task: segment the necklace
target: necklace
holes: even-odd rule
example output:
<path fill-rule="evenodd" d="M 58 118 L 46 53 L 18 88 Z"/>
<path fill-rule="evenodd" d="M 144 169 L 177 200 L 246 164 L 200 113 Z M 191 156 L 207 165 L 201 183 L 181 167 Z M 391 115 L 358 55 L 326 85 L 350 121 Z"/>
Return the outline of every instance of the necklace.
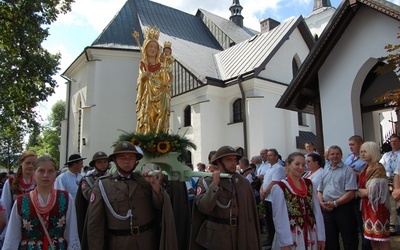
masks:
<path fill-rule="evenodd" d="M 149 63 L 148 68 L 148 69 L 150 72 L 154 72 L 160 69 L 161 64 L 159 63 L 155 63 L 157 64 L 150 65 Z"/>
<path fill-rule="evenodd" d="M 34 184 L 34 180 L 32 175 L 28 182 L 26 182 L 24 178 L 21 175 L 19 184 L 22 190 L 26 190 L 31 188 L 30 187 Z"/>
<path fill-rule="evenodd" d="M 291 175 L 287 175 L 288 182 L 289 184 L 292 188 L 296 194 L 303 198 L 306 197 L 307 193 L 307 188 L 303 179 L 301 177 L 300 180 L 301 189 L 299 189 L 295 186 L 293 181 L 290 176 Z"/>
<path fill-rule="evenodd" d="M 36 187 L 35 189 L 34 189 L 34 190 L 30 192 L 30 196 L 34 206 L 38 213 L 42 215 L 46 214 L 50 213 L 49 212 L 53 207 L 55 203 L 56 197 L 56 193 L 55 189 L 52 189 L 50 193 L 50 196 L 46 203 L 42 206 L 39 201 L 39 194 Z"/>

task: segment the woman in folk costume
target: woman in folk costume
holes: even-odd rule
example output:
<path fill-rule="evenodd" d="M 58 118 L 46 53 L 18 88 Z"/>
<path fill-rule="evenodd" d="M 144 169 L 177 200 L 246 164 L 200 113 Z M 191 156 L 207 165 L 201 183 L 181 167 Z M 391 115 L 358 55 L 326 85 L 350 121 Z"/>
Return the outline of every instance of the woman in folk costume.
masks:
<path fill-rule="evenodd" d="M 21 156 L 19 160 L 19 165 L 16 173 L 14 177 L 10 177 L 5 183 L 3 188 L 2 199 L 4 207 L 6 211 L 8 218 L 10 215 L 11 209 L 15 200 L 18 195 L 22 194 L 27 193 L 35 188 L 35 182 L 33 176 L 34 163 L 37 158 L 36 154 L 31 151 L 25 151 Z"/>
<path fill-rule="evenodd" d="M 360 157 L 367 164 L 362 171 L 359 178 L 359 188 L 356 194 L 361 198 L 361 206 L 362 216 L 364 223 L 364 237 L 370 240 L 373 249 L 391 249 L 390 242 L 390 208 L 388 184 L 385 169 L 382 164 L 378 163 L 381 157 L 379 147 L 375 142 L 365 142 L 360 149 Z"/>
<path fill-rule="evenodd" d="M 317 191 L 313 187 L 311 180 L 302 178 L 305 168 L 305 158 L 303 154 L 299 152 L 294 152 L 288 156 L 287 163 L 287 177 L 274 185 L 271 191 L 272 206 L 273 212 L 273 217 L 275 228 L 275 235 L 272 249 L 294 249 L 299 250 L 304 249 L 310 249 L 321 250 L 325 249 L 325 231 L 323 218 L 317 195 Z"/>
<path fill-rule="evenodd" d="M 25 151 L 20 157 L 18 163 L 18 167 L 17 172 L 14 177 L 11 177 L 5 182 L 2 193 L 2 199 L 3 205 L 6 211 L 7 219 L 10 217 L 10 213 L 14 202 L 17 196 L 21 194 L 27 193 L 35 188 L 35 183 L 33 177 L 33 166 L 34 162 L 37 158 L 36 154 L 31 151 Z M 4 240 L 6 228 L 0 236 L 0 240 Z"/>
<path fill-rule="evenodd" d="M 58 249 L 80 249 L 80 244 L 77 231 L 76 215 L 75 211 L 74 202 L 68 192 L 54 189 L 54 184 L 57 174 L 55 161 L 48 156 L 43 156 L 36 160 L 34 164 L 34 177 L 37 185 L 35 189 L 26 194 L 19 195 L 12 209 L 4 243 L 3 249 L 49 249 L 53 250 Z"/>

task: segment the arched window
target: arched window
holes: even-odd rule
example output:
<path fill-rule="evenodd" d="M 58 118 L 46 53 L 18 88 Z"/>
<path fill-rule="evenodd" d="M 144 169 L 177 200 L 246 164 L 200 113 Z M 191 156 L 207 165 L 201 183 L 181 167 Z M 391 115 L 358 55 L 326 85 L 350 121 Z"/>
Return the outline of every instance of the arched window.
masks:
<path fill-rule="evenodd" d="M 184 127 L 191 126 L 191 109 L 190 105 L 189 105 L 185 107 L 184 112 Z"/>
<path fill-rule="evenodd" d="M 299 56 L 297 54 L 293 57 L 292 62 L 292 72 L 294 78 L 299 70 L 301 63 Z"/>
<path fill-rule="evenodd" d="M 307 126 L 306 114 L 302 112 L 298 112 L 298 125 L 305 126 Z"/>
<path fill-rule="evenodd" d="M 240 98 L 236 100 L 235 101 L 233 104 L 233 123 L 242 122 L 243 122 L 242 104 L 242 99 Z"/>

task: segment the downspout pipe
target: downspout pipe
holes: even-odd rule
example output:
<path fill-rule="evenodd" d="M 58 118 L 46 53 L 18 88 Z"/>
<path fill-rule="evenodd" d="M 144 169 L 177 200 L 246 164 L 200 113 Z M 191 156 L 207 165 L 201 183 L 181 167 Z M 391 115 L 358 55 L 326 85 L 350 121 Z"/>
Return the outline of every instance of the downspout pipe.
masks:
<path fill-rule="evenodd" d="M 242 103 L 241 107 L 243 116 L 243 131 L 244 149 L 244 156 L 248 157 L 248 152 L 247 127 L 247 123 L 246 104 L 246 99 L 244 91 L 242 81 L 243 83 L 243 74 L 240 74 L 237 78 L 237 82 L 239 86 L 241 94 Z"/>
<path fill-rule="evenodd" d="M 71 95 L 71 89 L 72 79 L 65 77 L 67 76 L 62 75 L 60 76 L 66 80 L 67 80 L 68 88 L 67 87 L 68 94 L 68 98 L 66 107 L 67 117 L 67 129 L 66 134 L 67 132 L 66 139 L 66 149 L 65 162 L 69 161 L 68 160 L 68 159 L 69 151 L 68 153 L 69 147 L 69 134 L 70 128 L 69 130 L 70 120 L 70 110 L 71 98 L 70 93 Z"/>

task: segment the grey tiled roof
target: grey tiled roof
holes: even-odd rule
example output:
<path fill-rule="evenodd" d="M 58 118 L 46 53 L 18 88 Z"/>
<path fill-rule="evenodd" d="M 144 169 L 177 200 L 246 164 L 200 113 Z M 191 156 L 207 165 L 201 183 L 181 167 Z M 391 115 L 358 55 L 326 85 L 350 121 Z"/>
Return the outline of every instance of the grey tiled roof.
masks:
<path fill-rule="evenodd" d="M 220 68 L 220 73 L 223 80 L 229 79 L 237 76 L 241 74 L 249 72 L 253 70 L 259 70 L 269 61 L 285 39 L 300 22 L 304 19 L 301 17 L 291 19 L 281 24 L 275 28 L 267 32 L 260 34 L 219 53 L 216 56 L 216 60 Z"/>
<path fill-rule="evenodd" d="M 221 47 L 200 19 L 194 16 L 176 9 L 147 0 L 128 0 L 120 11 L 92 44 L 92 46 L 138 46 L 130 34 L 135 30 L 141 31 L 141 27 L 149 25 L 155 25 L 159 27 L 162 32 L 168 35 L 206 46 L 215 49 L 221 49 Z"/>
<path fill-rule="evenodd" d="M 135 30 L 141 32 L 143 27 L 149 25 L 160 27 L 160 37 L 159 41 L 161 46 L 165 40 L 172 42 L 173 54 L 176 59 L 200 79 L 202 79 L 208 76 L 218 78 L 218 74 L 214 61 L 213 55 L 223 49 L 204 24 L 200 18 L 170 7 L 166 6 L 147 0 L 128 0 L 120 11 L 92 44 L 93 47 L 126 48 L 138 48 L 136 41 L 132 38 L 131 33 Z"/>
<path fill-rule="evenodd" d="M 218 27 L 233 40 L 236 44 L 248 39 L 253 36 L 261 32 L 257 31 L 256 31 L 252 29 L 244 27 L 242 28 L 237 25 L 231 21 L 216 15 L 207 11 L 203 9 L 199 9 L 200 13 L 201 12 L 211 20 Z"/>
<path fill-rule="evenodd" d="M 202 80 L 208 77 L 225 80 L 251 70 L 264 66 L 279 44 L 298 19 L 294 19 L 284 23 L 269 32 L 259 35 L 251 42 L 247 41 L 259 32 L 246 28 L 241 28 L 229 20 L 219 17 L 204 10 L 199 10 L 205 15 L 228 36 L 238 44 L 224 51 L 221 46 L 199 16 L 195 16 L 167 6 L 147 0 L 128 0 L 120 11 L 92 44 L 92 47 L 123 48 L 139 48 L 130 34 L 135 30 L 141 32 L 144 26 L 155 25 L 160 28 L 160 36 L 159 41 L 161 45 L 166 41 L 172 42 L 173 54 L 177 61 L 192 72 L 196 77 Z"/>

